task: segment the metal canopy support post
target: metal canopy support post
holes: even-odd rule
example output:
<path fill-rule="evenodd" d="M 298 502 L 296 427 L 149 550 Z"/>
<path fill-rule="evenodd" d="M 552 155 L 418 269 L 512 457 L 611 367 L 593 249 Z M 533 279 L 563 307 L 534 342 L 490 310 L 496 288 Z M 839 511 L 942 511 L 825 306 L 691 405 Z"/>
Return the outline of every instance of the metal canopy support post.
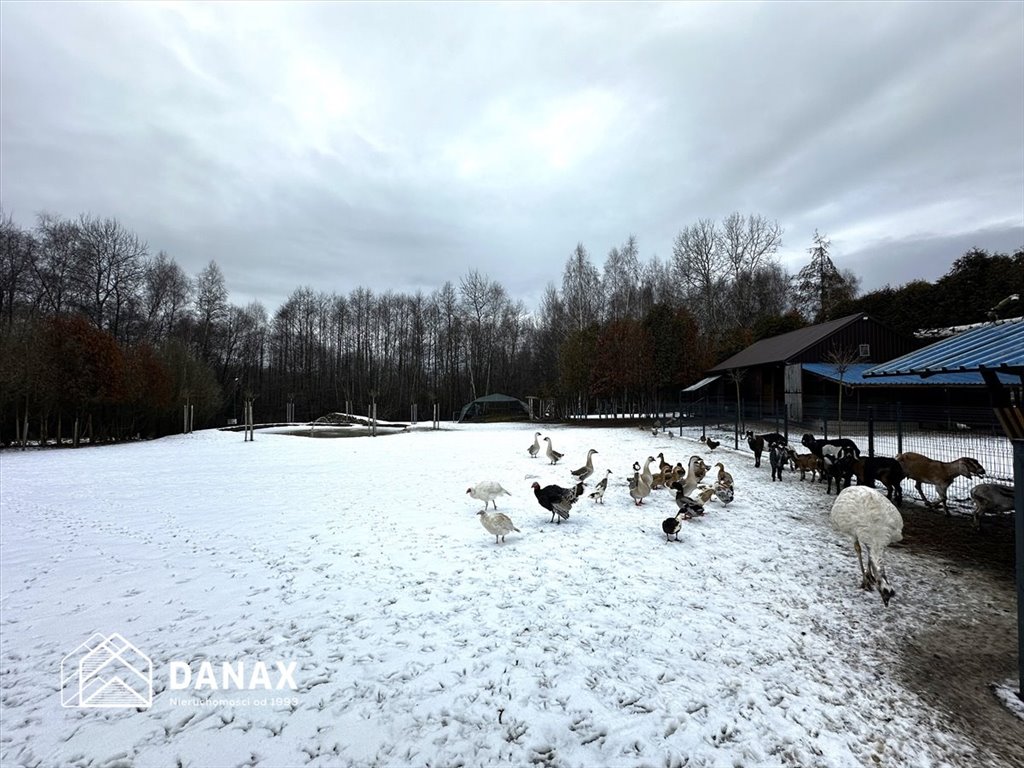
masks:
<path fill-rule="evenodd" d="M 990 393 L 995 414 L 1013 447 L 1013 462 L 1015 514 L 1015 576 L 1017 595 L 1018 629 L 1018 697 L 1024 700 L 1024 413 L 1019 404 L 1014 403 L 1009 390 L 1003 386 L 995 372 L 991 369 L 981 368 L 980 371 Z"/>
<path fill-rule="evenodd" d="M 1013 439 L 1015 506 L 1015 542 L 1016 562 L 1015 571 L 1017 594 L 1018 626 L 1018 697 L 1024 702 L 1024 439 Z"/>

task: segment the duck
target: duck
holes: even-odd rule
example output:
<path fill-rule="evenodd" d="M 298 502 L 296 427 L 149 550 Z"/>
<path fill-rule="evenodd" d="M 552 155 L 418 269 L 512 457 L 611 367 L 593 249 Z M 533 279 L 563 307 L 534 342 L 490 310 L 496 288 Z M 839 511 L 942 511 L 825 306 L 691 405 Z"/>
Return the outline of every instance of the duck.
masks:
<path fill-rule="evenodd" d="M 541 433 L 539 432 L 535 432 L 533 444 L 528 448 L 528 452 L 531 458 L 536 458 L 540 450 L 539 437 L 540 439 Z"/>
<path fill-rule="evenodd" d="M 663 452 L 656 454 L 659 461 L 659 472 L 665 473 L 671 471 L 672 467 L 670 463 L 665 460 Z"/>
<path fill-rule="evenodd" d="M 603 496 L 606 491 L 609 477 L 612 473 L 610 469 L 606 469 L 606 476 L 600 481 L 597 484 L 594 491 L 589 494 L 589 497 L 595 501 L 595 502 L 603 504 Z"/>
<path fill-rule="evenodd" d="M 546 455 L 550 460 L 550 464 L 554 465 L 562 458 L 564 454 L 557 452 L 553 447 L 550 437 L 544 437 L 543 439 L 547 442 Z"/>
<path fill-rule="evenodd" d="M 682 521 L 684 517 L 684 513 L 680 511 L 673 517 L 667 518 L 663 521 L 662 526 L 663 531 L 666 535 L 666 542 L 673 541 L 679 541 L 678 534 L 682 526 Z M 674 536 L 674 539 L 670 539 L 669 536 Z"/>
<path fill-rule="evenodd" d="M 588 452 L 586 462 L 584 466 L 576 470 L 574 470 L 570 473 L 579 481 L 584 481 L 592 475 L 594 471 L 592 460 L 592 456 L 599 452 L 595 449 L 590 449 Z"/>
<path fill-rule="evenodd" d="M 713 492 L 712 488 L 704 488 L 696 498 L 690 496 L 683 483 L 677 482 L 670 487 L 677 491 L 675 500 L 680 512 L 686 519 L 690 519 L 695 516 L 704 516 L 704 505 L 710 498 Z"/>
<path fill-rule="evenodd" d="M 476 512 L 480 519 L 481 523 L 485 529 L 496 537 L 496 545 L 499 541 L 504 542 L 506 534 L 513 532 L 520 532 L 509 517 L 503 513 L 494 512 L 490 513 L 486 509 Z"/>

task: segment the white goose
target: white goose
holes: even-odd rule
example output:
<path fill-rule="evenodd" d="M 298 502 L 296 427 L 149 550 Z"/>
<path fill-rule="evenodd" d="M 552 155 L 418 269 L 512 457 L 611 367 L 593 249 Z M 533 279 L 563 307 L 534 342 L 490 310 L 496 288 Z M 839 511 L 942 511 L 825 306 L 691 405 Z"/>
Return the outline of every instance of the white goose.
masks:
<path fill-rule="evenodd" d="M 535 432 L 533 444 L 527 449 L 529 453 L 531 458 L 536 458 L 540 450 L 540 446 L 539 439 L 542 433 L 538 432 Z"/>

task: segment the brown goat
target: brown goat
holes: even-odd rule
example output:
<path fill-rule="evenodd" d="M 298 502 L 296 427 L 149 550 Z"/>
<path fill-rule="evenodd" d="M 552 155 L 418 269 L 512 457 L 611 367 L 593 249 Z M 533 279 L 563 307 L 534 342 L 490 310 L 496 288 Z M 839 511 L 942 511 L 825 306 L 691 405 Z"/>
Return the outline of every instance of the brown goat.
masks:
<path fill-rule="evenodd" d="M 986 475 L 985 469 L 976 459 L 969 457 L 961 457 L 951 462 L 940 462 L 914 452 L 904 452 L 896 457 L 907 478 L 915 481 L 916 489 L 927 507 L 942 506 L 947 516 L 950 515 L 947 502 L 947 489 L 957 477 L 962 476 L 968 478 Z M 934 484 L 940 500 L 935 503 L 929 502 L 923 493 L 922 483 Z"/>
<path fill-rule="evenodd" d="M 811 472 L 811 478 L 812 482 L 818 478 L 823 469 L 822 463 L 822 459 L 812 453 L 798 454 L 790 449 L 789 456 L 794 468 L 800 472 L 800 481 L 804 480 L 807 472 Z"/>

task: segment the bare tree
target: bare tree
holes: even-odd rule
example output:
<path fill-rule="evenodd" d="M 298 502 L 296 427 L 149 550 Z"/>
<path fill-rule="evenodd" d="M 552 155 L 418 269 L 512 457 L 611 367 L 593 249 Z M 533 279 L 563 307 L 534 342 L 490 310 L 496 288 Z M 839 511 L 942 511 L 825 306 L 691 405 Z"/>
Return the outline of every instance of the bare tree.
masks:
<path fill-rule="evenodd" d="M 3 213 L 0 208 L 0 328 L 9 328 L 14 320 L 14 312 L 16 304 L 24 302 L 28 299 L 30 292 L 29 284 L 34 260 L 38 257 L 38 245 L 31 233 L 23 230 L 15 224 L 12 217 Z"/>
<path fill-rule="evenodd" d="M 46 213 L 37 216 L 36 234 L 40 247 L 39 258 L 31 265 L 35 299 L 45 314 L 59 316 L 70 310 L 77 301 L 79 294 L 74 278 L 79 252 L 80 231 L 77 224 Z"/>
<path fill-rule="evenodd" d="M 75 277 L 80 287 L 81 307 L 97 328 L 109 331 L 117 340 L 124 340 L 125 309 L 136 299 L 143 280 L 147 250 L 145 243 L 115 220 L 81 215 L 78 222 L 78 257 L 76 261 Z"/>
<path fill-rule="evenodd" d="M 606 303 L 604 317 L 606 321 L 630 318 L 636 319 L 640 316 L 639 303 L 639 295 L 642 272 L 635 235 L 630 235 L 621 248 L 613 246 L 606 259 L 603 270 L 603 282 L 605 287 Z"/>
<path fill-rule="evenodd" d="M 148 336 L 154 342 L 161 341 L 171 334 L 185 316 L 192 297 L 192 284 L 183 269 L 163 251 L 161 251 L 145 265 L 142 290 L 142 312 Z"/>
<path fill-rule="evenodd" d="M 843 421 L 842 412 L 844 381 L 845 375 L 852 365 L 860 359 L 857 350 L 849 347 L 845 348 L 833 343 L 830 349 L 824 356 L 824 360 L 830 364 L 834 365 L 839 375 L 838 406 L 838 437 L 843 438 Z"/>
<path fill-rule="evenodd" d="M 600 274 L 590 260 L 586 250 L 582 243 L 578 243 L 574 251 L 567 261 L 563 272 L 562 287 L 562 298 L 569 326 L 565 332 L 575 331 L 581 332 L 600 319 L 603 296 L 603 291 Z"/>

